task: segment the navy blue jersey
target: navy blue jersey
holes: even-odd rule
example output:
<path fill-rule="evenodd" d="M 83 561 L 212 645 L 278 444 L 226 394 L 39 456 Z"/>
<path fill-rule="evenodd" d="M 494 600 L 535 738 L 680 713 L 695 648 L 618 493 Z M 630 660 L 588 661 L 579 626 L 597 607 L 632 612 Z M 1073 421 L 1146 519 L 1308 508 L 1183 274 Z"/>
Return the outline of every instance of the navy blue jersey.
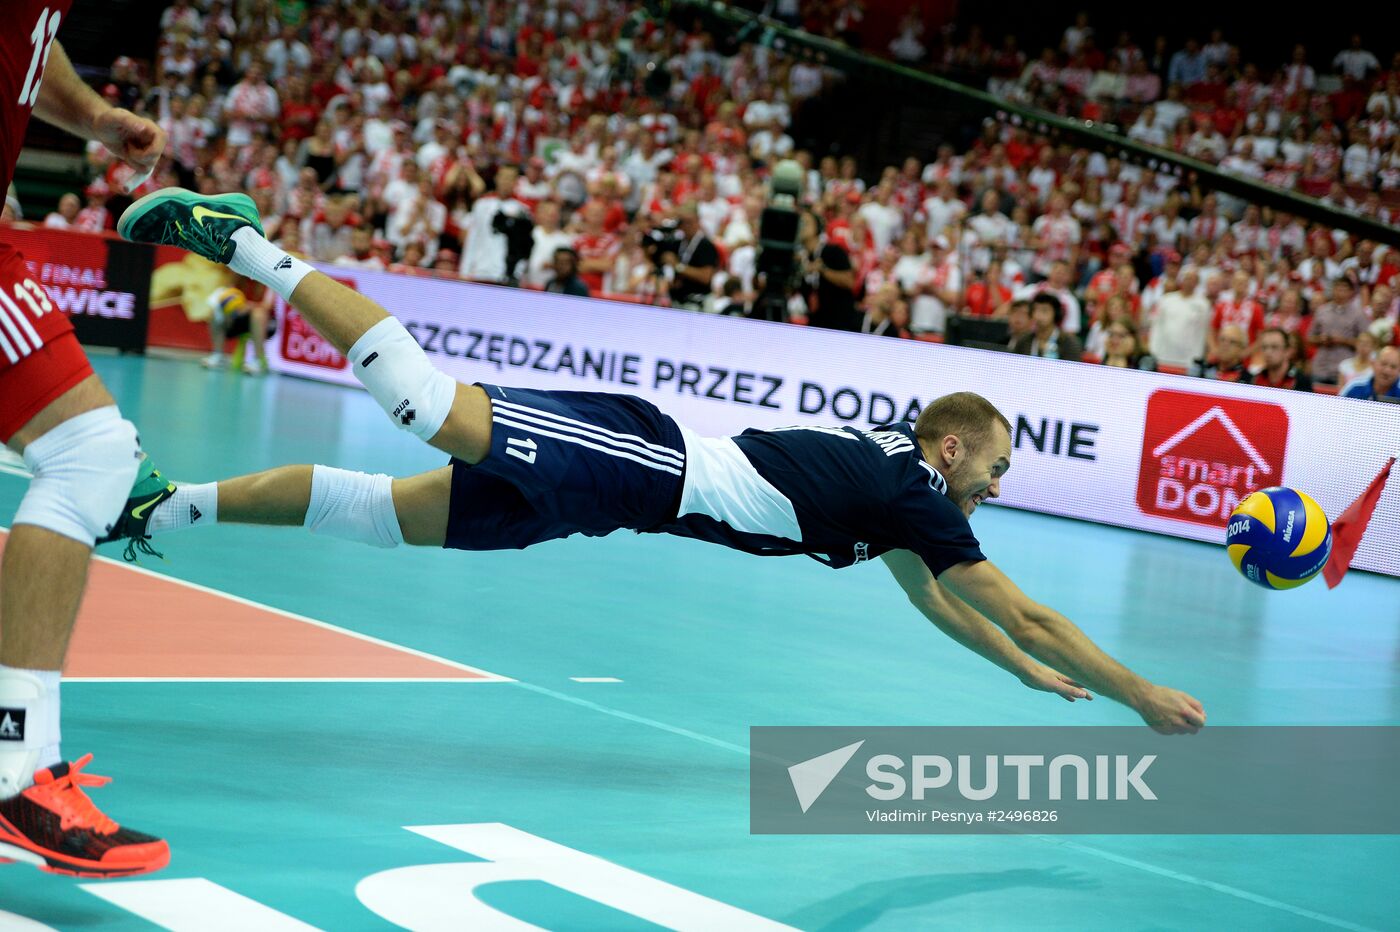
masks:
<path fill-rule="evenodd" d="M 833 568 L 846 567 L 900 548 L 917 553 L 935 575 L 958 563 L 985 560 L 964 513 L 948 496 L 945 478 L 925 460 L 908 422 L 866 431 L 849 428 L 788 428 L 776 430 L 749 430 L 734 438 L 702 439 L 686 431 L 687 476 L 678 518 L 651 530 L 706 540 L 759 555 L 805 554 Z"/>

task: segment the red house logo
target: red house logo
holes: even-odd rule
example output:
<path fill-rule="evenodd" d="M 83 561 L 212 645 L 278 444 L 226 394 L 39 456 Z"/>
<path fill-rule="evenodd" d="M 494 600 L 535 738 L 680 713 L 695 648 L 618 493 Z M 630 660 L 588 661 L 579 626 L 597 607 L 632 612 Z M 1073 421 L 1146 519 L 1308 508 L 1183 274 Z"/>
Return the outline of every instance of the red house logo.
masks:
<path fill-rule="evenodd" d="M 1255 490 L 1281 484 L 1289 423 L 1286 410 L 1278 404 L 1239 400 L 1160 388 L 1149 396 L 1137 492 L 1137 504 L 1145 514 L 1204 525 L 1221 526 L 1238 503 Z"/>
<path fill-rule="evenodd" d="M 279 298 L 278 303 L 282 305 L 281 350 L 283 358 L 289 361 L 335 370 L 345 369 L 349 361 L 311 326 L 296 309 Z M 356 288 L 353 280 L 335 277 L 334 280 L 351 288 Z"/>

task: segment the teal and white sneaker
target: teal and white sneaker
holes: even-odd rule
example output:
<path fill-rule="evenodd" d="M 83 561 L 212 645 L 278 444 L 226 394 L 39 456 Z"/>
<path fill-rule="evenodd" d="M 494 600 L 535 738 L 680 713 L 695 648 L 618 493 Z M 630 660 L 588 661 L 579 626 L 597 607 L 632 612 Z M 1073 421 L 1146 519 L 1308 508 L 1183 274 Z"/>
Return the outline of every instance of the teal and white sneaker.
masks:
<path fill-rule="evenodd" d="M 118 234 L 130 241 L 183 248 L 214 262 L 227 265 L 237 248 L 231 237 L 239 229 L 251 227 L 263 236 L 263 230 L 255 203 L 245 194 L 202 195 L 184 188 L 170 187 L 142 197 L 124 211 L 117 225 Z"/>

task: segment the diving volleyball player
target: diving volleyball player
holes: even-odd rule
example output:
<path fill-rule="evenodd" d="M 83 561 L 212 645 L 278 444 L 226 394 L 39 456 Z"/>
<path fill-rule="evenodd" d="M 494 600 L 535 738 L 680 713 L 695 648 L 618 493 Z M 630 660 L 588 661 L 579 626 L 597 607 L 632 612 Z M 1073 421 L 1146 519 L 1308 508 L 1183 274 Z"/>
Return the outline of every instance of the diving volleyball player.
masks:
<path fill-rule="evenodd" d="M 460 384 L 434 368 L 414 338 L 379 306 L 266 241 L 252 200 L 241 194 L 207 196 L 168 188 L 137 201 L 122 216 L 118 229 L 127 239 L 186 248 L 276 290 L 348 358 L 355 374 L 396 425 L 452 456 L 450 465 L 411 478 L 394 479 L 322 466 L 288 466 L 216 483 L 183 486 L 144 517 L 117 529 L 134 543 L 166 531 L 218 522 L 306 526 L 312 531 L 383 547 L 406 544 L 472 550 L 516 549 L 578 533 L 598 537 L 623 528 L 696 538 L 759 555 L 805 554 L 836 569 L 881 556 L 916 607 L 951 637 L 1036 688 L 1075 701 L 1095 691 L 1128 705 L 1159 733 L 1193 733 L 1206 723 L 1202 704 L 1185 693 L 1148 682 L 1108 656 L 1068 619 L 1029 598 L 984 556 L 967 520 L 983 501 L 997 496 L 1012 457 L 1010 425 L 988 400 L 968 392 L 950 394 L 927 405 L 916 421 L 865 431 L 848 428 L 753 429 L 733 438 L 701 438 L 641 398 L 603 393 L 537 391 L 500 386 Z"/>

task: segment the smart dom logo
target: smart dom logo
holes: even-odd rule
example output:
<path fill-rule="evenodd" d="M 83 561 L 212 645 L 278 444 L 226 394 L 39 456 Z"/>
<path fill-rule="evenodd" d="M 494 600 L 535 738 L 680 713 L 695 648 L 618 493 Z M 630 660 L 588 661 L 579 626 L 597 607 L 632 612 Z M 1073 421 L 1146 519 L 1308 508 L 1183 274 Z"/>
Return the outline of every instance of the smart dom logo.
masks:
<path fill-rule="evenodd" d="M 282 355 L 285 360 L 333 370 L 340 370 L 346 368 L 348 361 L 335 347 L 315 330 L 294 307 L 284 304 L 281 329 Z M 354 281 L 342 278 L 333 279 L 351 288 L 356 289 Z"/>
<path fill-rule="evenodd" d="M 1289 423 L 1287 411 L 1277 404 L 1241 400 L 1159 388 L 1148 400 L 1137 494 L 1138 505 L 1145 514 L 1216 527 L 1225 522 L 1237 504 L 1255 490 L 1281 484 Z"/>

